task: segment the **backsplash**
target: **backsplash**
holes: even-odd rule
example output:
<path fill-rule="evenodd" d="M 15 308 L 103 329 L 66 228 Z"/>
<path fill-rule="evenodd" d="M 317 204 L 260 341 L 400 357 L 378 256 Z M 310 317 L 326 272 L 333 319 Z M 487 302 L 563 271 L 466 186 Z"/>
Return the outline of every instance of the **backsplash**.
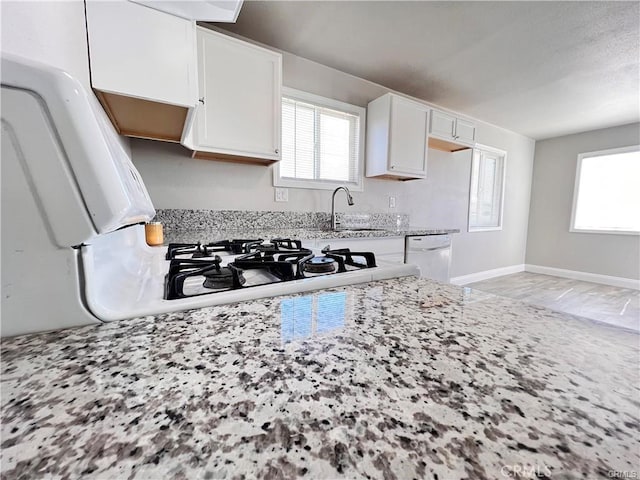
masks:
<path fill-rule="evenodd" d="M 158 209 L 154 220 L 162 223 L 165 229 L 172 230 L 208 230 L 212 229 L 229 230 L 264 229 L 330 229 L 330 214 L 325 212 L 299 212 L 220 210 L 162 209 Z M 338 213 L 337 218 L 343 228 L 354 227 L 365 227 L 399 229 L 409 227 L 409 214 L 368 213 L 348 214 Z"/>

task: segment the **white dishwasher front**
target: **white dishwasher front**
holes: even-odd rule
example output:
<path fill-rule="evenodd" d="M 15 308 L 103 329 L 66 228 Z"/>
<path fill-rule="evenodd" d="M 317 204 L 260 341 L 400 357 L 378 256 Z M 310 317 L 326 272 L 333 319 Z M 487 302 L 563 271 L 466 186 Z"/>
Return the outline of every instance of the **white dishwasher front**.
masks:
<path fill-rule="evenodd" d="M 412 236 L 407 236 L 405 242 L 405 263 L 417 265 L 420 269 L 421 273 L 421 277 L 432 279 L 447 283 L 449 282 L 449 273 L 451 258 L 451 236 L 448 234 L 440 234 L 436 235 Z"/>

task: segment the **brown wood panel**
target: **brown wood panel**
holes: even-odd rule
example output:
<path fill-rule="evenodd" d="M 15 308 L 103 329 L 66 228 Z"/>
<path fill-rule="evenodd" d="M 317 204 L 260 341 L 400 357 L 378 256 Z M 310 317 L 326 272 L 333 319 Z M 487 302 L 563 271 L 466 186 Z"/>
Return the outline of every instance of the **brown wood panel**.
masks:
<path fill-rule="evenodd" d="M 109 117 L 119 133 L 126 136 L 159 140 L 180 143 L 184 126 L 188 112 L 188 108 L 156 102 L 95 90 L 96 95 L 105 109 Z"/>
<path fill-rule="evenodd" d="M 271 165 L 276 160 L 241 156 L 209 152 L 197 151 L 193 151 L 192 158 L 221 161 L 235 163 L 255 164 L 265 166 Z"/>
<path fill-rule="evenodd" d="M 421 178 L 407 178 L 389 174 L 385 174 L 387 175 L 380 175 L 372 177 L 367 177 L 369 178 L 382 179 L 400 181 L 408 181 L 420 179 Z"/>
<path fill-rule="evenodd" d="M 447 152 L 453 152 L 470 149 L 471 147 L 461 145 L 441 139 L 429 137 L 428 142 L 428 147 L 430 148 Z"/>

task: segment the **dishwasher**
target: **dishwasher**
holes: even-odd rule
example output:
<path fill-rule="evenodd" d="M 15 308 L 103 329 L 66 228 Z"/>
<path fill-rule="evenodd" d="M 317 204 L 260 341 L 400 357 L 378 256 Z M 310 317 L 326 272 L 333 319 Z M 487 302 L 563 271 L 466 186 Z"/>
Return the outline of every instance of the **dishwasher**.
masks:
<path fill-rule="evenodd" d="M 436 234 L 438 235 L 407 236 L 405 240 L 405 263 L 417 265 L 420 269 L 422 278 L 428 278 L 447 283 L 449 282 L 449 273 L 451 257 L 451 236 L 448 234 Z"/>

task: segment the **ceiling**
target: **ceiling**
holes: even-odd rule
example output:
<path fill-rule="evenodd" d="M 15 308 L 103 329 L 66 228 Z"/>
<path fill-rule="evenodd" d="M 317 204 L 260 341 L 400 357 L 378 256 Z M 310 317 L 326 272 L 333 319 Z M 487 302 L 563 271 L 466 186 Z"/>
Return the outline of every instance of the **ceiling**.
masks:
<path fill-rule="evenodd" d="M 443 2 L 409 1 L 272 1 L 245 1 L 236 24 L 221 24 L 217 26 L 246 37 L 385 86 L 389 88 L 537 139 L 541 139 L 640 121 L 640 2 Z"/>

